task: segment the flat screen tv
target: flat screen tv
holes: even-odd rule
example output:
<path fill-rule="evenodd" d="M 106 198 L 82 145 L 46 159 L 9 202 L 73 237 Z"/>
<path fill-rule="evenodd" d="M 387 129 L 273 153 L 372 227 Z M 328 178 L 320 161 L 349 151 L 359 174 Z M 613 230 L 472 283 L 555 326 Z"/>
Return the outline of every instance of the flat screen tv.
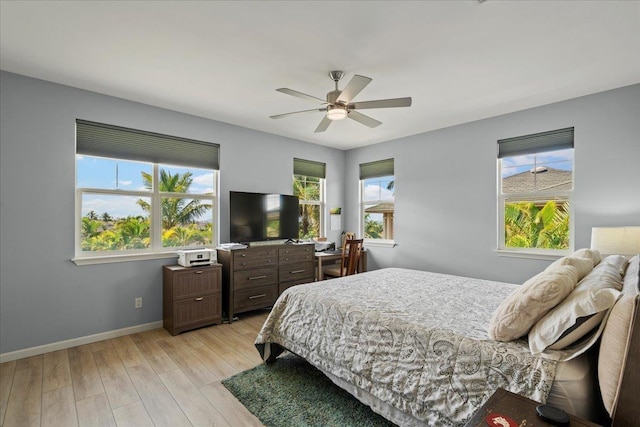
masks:
<path fill-rule="evenodd" d="M 231 191 L 229 204 L 230 208 L 230 241 L 242 243 L 259 241 L 297 239 L 299 231 L 299 204 L 298 197 L 289 195 L 242 192 Z"/>

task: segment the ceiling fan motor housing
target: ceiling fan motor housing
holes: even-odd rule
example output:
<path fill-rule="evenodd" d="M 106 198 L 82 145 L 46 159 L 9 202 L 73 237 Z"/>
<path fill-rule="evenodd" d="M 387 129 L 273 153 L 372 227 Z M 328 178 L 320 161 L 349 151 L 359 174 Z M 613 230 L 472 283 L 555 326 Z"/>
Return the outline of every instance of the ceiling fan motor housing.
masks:
<path fill-rule="evenodd" d="M 341 105 L 345 105 L 341 103 L 336 103 L 337 98 L 338 98 L 342 91 L 338 90 L 334 90 L 327 93 L 327 103 L 332 104 Z"/>

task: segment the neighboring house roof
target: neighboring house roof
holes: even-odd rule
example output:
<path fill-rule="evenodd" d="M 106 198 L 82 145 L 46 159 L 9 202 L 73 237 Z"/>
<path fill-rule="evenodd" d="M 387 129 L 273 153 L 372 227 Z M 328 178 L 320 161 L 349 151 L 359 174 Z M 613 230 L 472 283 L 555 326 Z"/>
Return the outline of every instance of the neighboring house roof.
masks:
<path fill-rule="evenodd" d="M 544 166 L 538 166 L 535 171 L 531 170 L 507 177 L 502 180 L 502 193 L 522 193 L 549 190 L 572 190 L 572 171 L 568 171 L 556 169 Z"/>
<path fill-rule="evenodd" d="M 375 205 L 370 207 L 366 209 L 365 210 L 366 213 L 393 213 L 394 211 L 394 204 L 392 203 L 380 203 L 382 204 Z"/>

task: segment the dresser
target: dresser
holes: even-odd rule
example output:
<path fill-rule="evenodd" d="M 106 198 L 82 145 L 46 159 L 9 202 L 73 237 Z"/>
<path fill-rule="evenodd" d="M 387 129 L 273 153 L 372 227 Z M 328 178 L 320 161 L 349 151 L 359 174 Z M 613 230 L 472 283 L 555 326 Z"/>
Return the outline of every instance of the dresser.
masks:
<path fill-rule="evenodd" d="M 311 244 L 298 244 L 258 246 L 232 250 L 218 249 L 217 256 L 219 262 L 223 265 L 222 280 L 223 311 L 231 323 L 235 314 L 272 306 L 280 294 L 289 287 L 299 284 L 315 281 L 315 263 L 314 259 L 315 245 Z"/>
<path fill-rule="evenodd" d="M 175 335 L 187 330 L 209 325 L 222 323 L 222 266 L 218 264 L 208 266 L 190 267 L 184 267 L 177 265 L 163 266 L 163 326 L 170 334 Z"/>

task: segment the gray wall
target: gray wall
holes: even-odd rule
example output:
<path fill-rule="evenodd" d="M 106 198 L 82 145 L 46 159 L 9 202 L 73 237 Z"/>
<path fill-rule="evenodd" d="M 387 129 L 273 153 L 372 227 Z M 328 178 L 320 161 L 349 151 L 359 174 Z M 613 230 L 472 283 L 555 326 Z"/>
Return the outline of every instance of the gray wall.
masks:
<path fill-rule="evenodd" d="M 375 268 L 398 266 L 519 283 L 547 266 L 549 261 L 498 256 L 494 251 L 497 243 L 497 195 L 496 143 L 498 139 L 575 126 L 575 186 L 573 203 L 575 223 L 575 248 L 589 247 L 591 226 L 640 225 L 640 85 L 634 85 L 579 98 L 352 150 L 346 153 L 345 174 L 346 228 L 357 230 L 358 212 L 358 167 L 360 163 L 394 157 L 396 186 L 395 231 L 396 248 L 369 248 L 369 266 Z"/>
<path fill-rule="evenodd" d="M 221 241 L 228 241 L 228 195 L 230 190 L 264 192 L 292 193 L 293 156 L 327 163 L 327 206 L 342 206 L 343 200 L 344 152 L 94 93 L 13 74 L 1 72 L 0 80 L 0 354 L 12 351 L 161 320 L 162 316 L 162 286 L 161 265 L 176 262 L 170 259 L 85 266 L 77 266 L 70 261 L 74 254 L 75 120 L 79 118 L 217 143 L 221 145 L 220 215 Z M 133 298 L 143 296 L 144 308 L 135 310 Z M 328 234 L 331 239 L 339 238 L 339 231 Z"/>
<path fill-rule="evenodd" d="M 291 192 L 292 157 L 297 157 L 327 162 L 327 207 L 342 206 L 345 229 L 356 230 L 358 217 L 358 163 L 394 157 L 396 172 L 395 248 L 369 247 L 369 269 L 399 266 L 519 283 L 544 268 L 550 261 L 496 256 L 496 143 L 497 139 L 570 126 L 575 126 L 575 193 L 576 247 L 588 246 L 592 225 L 640 225 L 640 123 L 640 85 L 633 86 L 344 152 L 4 72 L 0 74 L 0 353 L 7 352 L 161 320 L 162 316 L 161 266 L 173 260 L 130 262 L 76 267 L 71 261 L 74 249 L 74 224 L 75 118 L 80 118 L 213 142 L 221 144 L 221 241 L 228 241 L 228 191 Z M 143 296 L 144 309 L 134 310 L 133 298 Z M 339 232 L 329 232 L 330 240 L 339 239 Z"/>

